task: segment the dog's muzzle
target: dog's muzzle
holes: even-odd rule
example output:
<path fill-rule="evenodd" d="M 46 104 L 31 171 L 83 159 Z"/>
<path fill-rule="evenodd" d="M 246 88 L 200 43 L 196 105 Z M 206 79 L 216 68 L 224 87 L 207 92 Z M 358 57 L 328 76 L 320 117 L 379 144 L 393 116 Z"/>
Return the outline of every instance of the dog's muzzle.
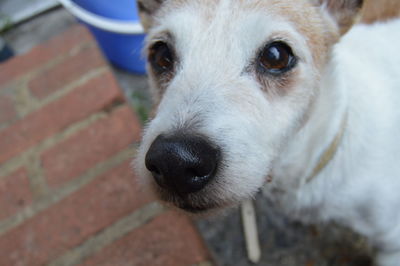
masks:
<path fill-rule="evenodd" d="M 154 141 L 147 152 L 145 160 L 146 167 L 152 174 L 156 182 L 160 187 L 180 196 L 184 197 L 190 194 L 198 192 L 205 188 L 208 183 L 215 177 L 220 159 L 220 150 L 204 137 L 195 135 L 176 134 L 178 135 L 159 135 Z"/>

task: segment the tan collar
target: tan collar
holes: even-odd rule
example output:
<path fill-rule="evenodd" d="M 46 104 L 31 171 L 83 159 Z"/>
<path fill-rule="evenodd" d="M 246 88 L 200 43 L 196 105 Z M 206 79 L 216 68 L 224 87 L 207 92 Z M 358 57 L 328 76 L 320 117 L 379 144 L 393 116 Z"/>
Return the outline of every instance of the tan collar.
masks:
<path fill-rule="evenodd" d="M 306 180 L 306 184 L 312 181 L 329 163 L 334 157 L 336 153 L 343 138 L 346 127 L 347 127 L 348 117 L 347 113 L 346 113 L 341 125 L 340 131 L 337 134 L 333 140 L 331 144 L 321 156 L 318 161 L 318 163 L 311 174 Z"/>

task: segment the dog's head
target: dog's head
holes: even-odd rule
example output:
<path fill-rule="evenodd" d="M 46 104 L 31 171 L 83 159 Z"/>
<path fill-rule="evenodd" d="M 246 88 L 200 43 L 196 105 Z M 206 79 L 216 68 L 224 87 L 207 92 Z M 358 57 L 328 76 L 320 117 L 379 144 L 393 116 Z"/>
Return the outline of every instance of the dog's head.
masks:
<path fill-rule="evenodd" d="M 321 72 L 329 59 L 331 47 L 350 27 L 362 1 L 357 0 L 179 0 L 143 0 L 138 2 L 143 24 L 148 32 L 147 44 L 148 70 L 155 103 L 154 117 L 147 126 L 135 165 L 145 186 L 149 187 L 162 199 L 188 211 L 200 212 L 232 205 L 254 195 L 266 181 L 273 162 L 286 142 L 305 124 L 319 90 Z"/>

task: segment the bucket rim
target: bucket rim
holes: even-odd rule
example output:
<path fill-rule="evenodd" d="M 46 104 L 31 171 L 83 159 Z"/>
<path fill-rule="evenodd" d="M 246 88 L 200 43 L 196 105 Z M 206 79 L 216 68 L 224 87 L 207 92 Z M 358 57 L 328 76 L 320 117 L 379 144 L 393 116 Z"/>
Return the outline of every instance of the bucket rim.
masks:
<path fill-rule="evenodd" d="M 115 33 L 124 34 L 133 34 L 137 35 L 140 34 L 144 34 L 144 30 L 142 26 L 139 21 L 125 21 L 107 18 L 90 12 L 76 4 L 70 0 L 58 0 L 69 12 L 82 21 L 90 25 L 103 30 Z"/>

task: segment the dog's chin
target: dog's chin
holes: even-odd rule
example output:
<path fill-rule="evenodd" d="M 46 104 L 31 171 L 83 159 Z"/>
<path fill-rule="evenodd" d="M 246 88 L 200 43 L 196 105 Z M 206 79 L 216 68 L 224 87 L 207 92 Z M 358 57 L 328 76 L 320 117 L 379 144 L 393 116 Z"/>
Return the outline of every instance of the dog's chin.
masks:
<path fill-rule="evenodd" d="M 165 205 L 184 212 L 188 214 L 199 216 L 206 216 L 213 215 L 217 214 L 234 205 L 226 202 L 222 202 L 217 200 L 213 200 L 205 196 L 201 197 L 197 196 L 191 197 L 181 197 L 175 194 L 158 189 L 157 193 L 160 201 Z"/>
<path fill-rule="evenodd" d="M 200 213 L 205 212 L 209 210 L 214 209 L 214 207 L 208 206 L 196 206 L 189 202 L 184 202 L 176 204 L 175 205 L 176 207 L 184 211 L 196 214 L 196 213 Z"/>
<path fill-rule="evenodd" d="M 193 206 L 189 204 L 183 204 L 178 206 L 174 204 L 173 207 L 179 211 L 183 212 L 187 215 L 189 215 L 195 218 L 204 218 L 223 215 L 237 205 L 237 204 L 216 205 L 208 206 Z M 170 206 L 171 206 L 171 203 L 166 203 Z"/>
<path fill-rule="evenodd" d="M 161 198 L 161 201 L 166 205 L 174 208 L 189 214 L 196 215 L 202 215 L 200 216 L 206 215 L 215 214 L 224 209 L 225 207 L 214 203 L 204 204 L 198 204 L 190 201 L 184 200 L 176 200 L 172 201 Z"/>
<path fill-rule="evenodd" d="M 220 208 L 216 206 L 194 206 L 190 204 L 186 203 L 176 206 L 175 204 L 176 207 L 185 212 L 195 215 L 206 215 L 208 214 L 217 212 L 218 208 L 219 210 Z"/>

